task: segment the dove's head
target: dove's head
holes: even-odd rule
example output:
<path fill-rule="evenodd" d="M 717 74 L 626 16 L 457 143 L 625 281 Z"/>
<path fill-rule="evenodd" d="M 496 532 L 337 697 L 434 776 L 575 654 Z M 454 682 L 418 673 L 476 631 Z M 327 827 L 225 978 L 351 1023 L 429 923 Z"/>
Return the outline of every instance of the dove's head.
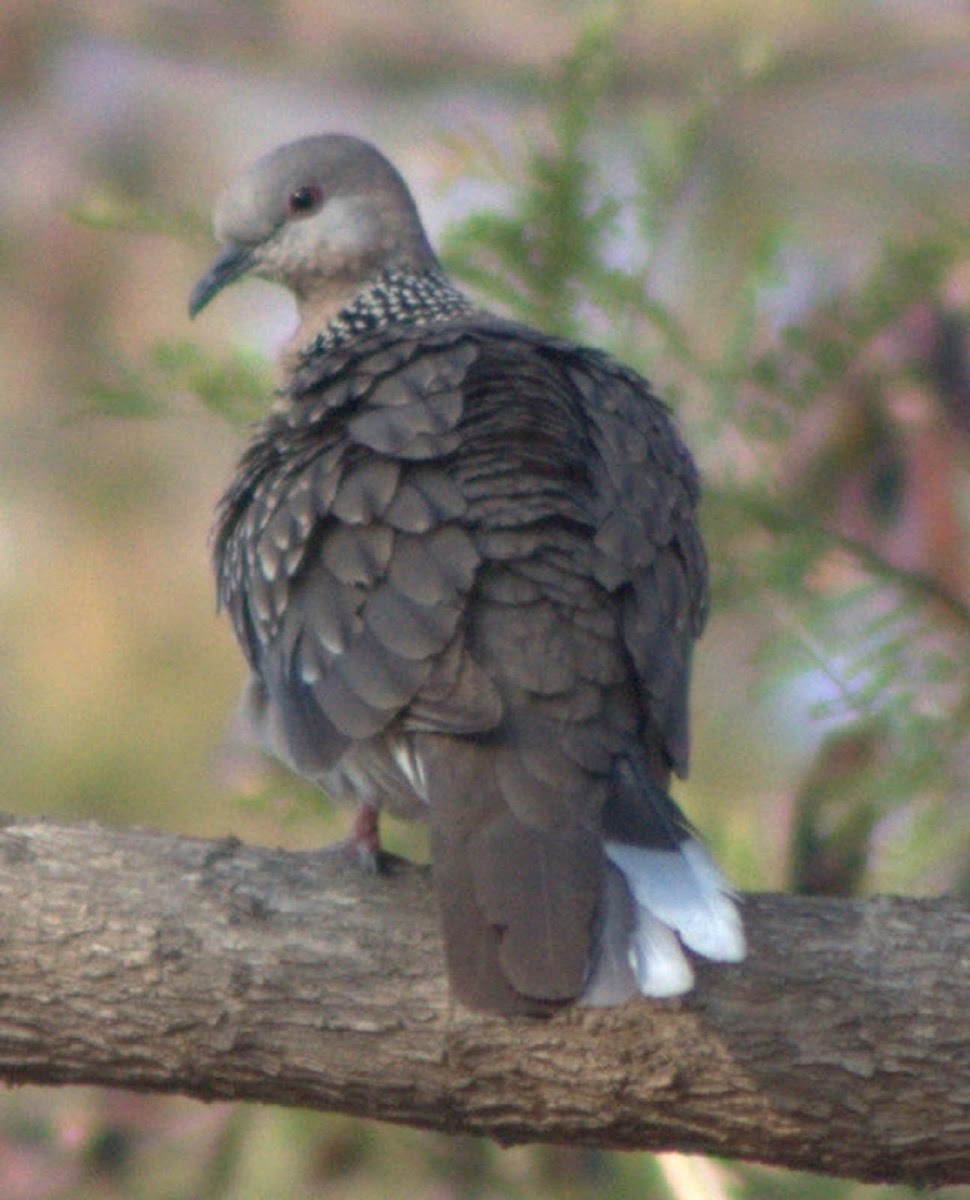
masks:
<path fill-rule="evenodd" d="M 346 135 L 329 134 L 310 137 L 281 146 L 259 159 L 230 184 L 215 206 L 214 231 L 224 248 L 192 291 L 189 310 L 193 317 L 225 287 L 251 274 L 284 285 L 295 295 L 305 321 L 309 311 L 325 316 L 336 311 L 383 270 L 421 272 L 438 266 L 410 194 L 396 169 L 370 144 Z"/>

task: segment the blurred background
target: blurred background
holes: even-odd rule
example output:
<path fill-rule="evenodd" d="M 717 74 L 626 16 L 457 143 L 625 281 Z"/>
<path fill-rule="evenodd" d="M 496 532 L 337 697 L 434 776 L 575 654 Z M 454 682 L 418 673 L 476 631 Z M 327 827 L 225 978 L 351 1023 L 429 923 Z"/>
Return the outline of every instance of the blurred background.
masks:
<path fill-rule="evenodd" d="M 705 514 L 714 570 L 714 615 L 696 656 L 693 773 L 677 794 L 741 889 L 844 893 L 970 893 L 967 729 L 970 725 L 970 372 L 966 329 L 970 303 L 970 10 L 964 0 L 665 0 L 616 6 L 595 0 L 368 0 L 344 7 L 305 0 L 89 0 L 83 5 L 7 0 L 0 14 L 0 791 L 3 809 L 304 847 L 341 837 L 347 820 L 283 773 L 227 746 L 226 735 L 244 669 L 225 622 L 216 618 L 207 544 L 212 511 L 242 444 L 244 423 L 272 388 L 272 356 L 293 322 L 286 296 L 261 282 L 230 290 L 190 329 L 186 297 L 213 254 L 207 212 L 226 179 L 277 142 L 332 129 L 375 140 L 401 168 L 448 263 L 478 298 L 611 349 L 647 373 L 673 405 L 709 483 Z M 682 1156 L 612 1155 L 559 1147 L 513 1149 L 319 1115 L 77 1089 L 0 1094 L 0 1200 L 82 1197 L 345 1197 L 905 1197 L 911 1193 Z M 391 845 L 420 856 L 420 836 L 397 828 Z"/>

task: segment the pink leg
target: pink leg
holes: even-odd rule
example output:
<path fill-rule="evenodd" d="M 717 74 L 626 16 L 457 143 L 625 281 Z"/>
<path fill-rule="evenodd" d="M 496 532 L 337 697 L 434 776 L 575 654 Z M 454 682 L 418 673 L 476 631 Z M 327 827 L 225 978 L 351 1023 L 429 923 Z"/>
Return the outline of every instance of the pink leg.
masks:
<path fill-rule="evenodd" d="M 357 808 L 349 841 L 355 850 L 364 868 L 373 871 L 380 870 L 381 850 L 379 824 L 379 810 L 374 806 L 362 801 Z"/>

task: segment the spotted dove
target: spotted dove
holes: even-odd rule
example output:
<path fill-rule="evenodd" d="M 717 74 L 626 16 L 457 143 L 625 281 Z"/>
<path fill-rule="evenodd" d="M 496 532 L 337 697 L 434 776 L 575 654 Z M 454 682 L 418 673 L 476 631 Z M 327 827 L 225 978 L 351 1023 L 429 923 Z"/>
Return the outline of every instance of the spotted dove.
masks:
<path fill-rule="evenodd" d="M 685 774 L 688 758 L 687 694 L 691 649 L 707 615 L 706 562 L 694 514 L 699 493 L 695 467 L 665 408 L 642 378 L 604 354 L 497 317 L 477 307 L 443 274 L 402 177 L 373 147 L 352 137 L 326 134 L 286 144 L 261 158 L 230 185 L 215 207 L 214 229 L 223 249 L 191 295 L 193 317 L 225 286 L 251 274 L 283 285 L 296 297 L 300 327 L 283 356 L 284 388 L 244 454 L 219 510 L 213 548 L 219 594 L 252 670 L 245 698 L 250 723 L 266 749 L 326 790 L 358 802 L 357 840 L 376 854 L 378 809 L 427 819 L 450 979 L 456 996 L 474 1008 L 542 1015 L 572 1001 L 615 1005 L 633 994 L 675 996 L 693 985 L 688 951 L 730 963 L 744 958 L 743 930 L 730 889 L 668 793 L 670 773 Z"/>

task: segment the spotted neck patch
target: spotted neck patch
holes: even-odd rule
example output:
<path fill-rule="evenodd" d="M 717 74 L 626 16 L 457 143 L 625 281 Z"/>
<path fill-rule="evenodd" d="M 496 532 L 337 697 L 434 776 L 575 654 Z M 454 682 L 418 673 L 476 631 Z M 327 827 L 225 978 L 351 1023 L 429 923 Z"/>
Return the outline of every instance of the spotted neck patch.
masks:
<path fill-rule="evenodd" d="M 356 296 L 353 302 L 339 312 L 301 352 L 302 364 L 338 349 L 344 348 L 360 338 L 402 325 L 429 325 L 475 311 L 472 302 L 439 271 L 430 270 L 418 273 L 386 271 Z"/>

